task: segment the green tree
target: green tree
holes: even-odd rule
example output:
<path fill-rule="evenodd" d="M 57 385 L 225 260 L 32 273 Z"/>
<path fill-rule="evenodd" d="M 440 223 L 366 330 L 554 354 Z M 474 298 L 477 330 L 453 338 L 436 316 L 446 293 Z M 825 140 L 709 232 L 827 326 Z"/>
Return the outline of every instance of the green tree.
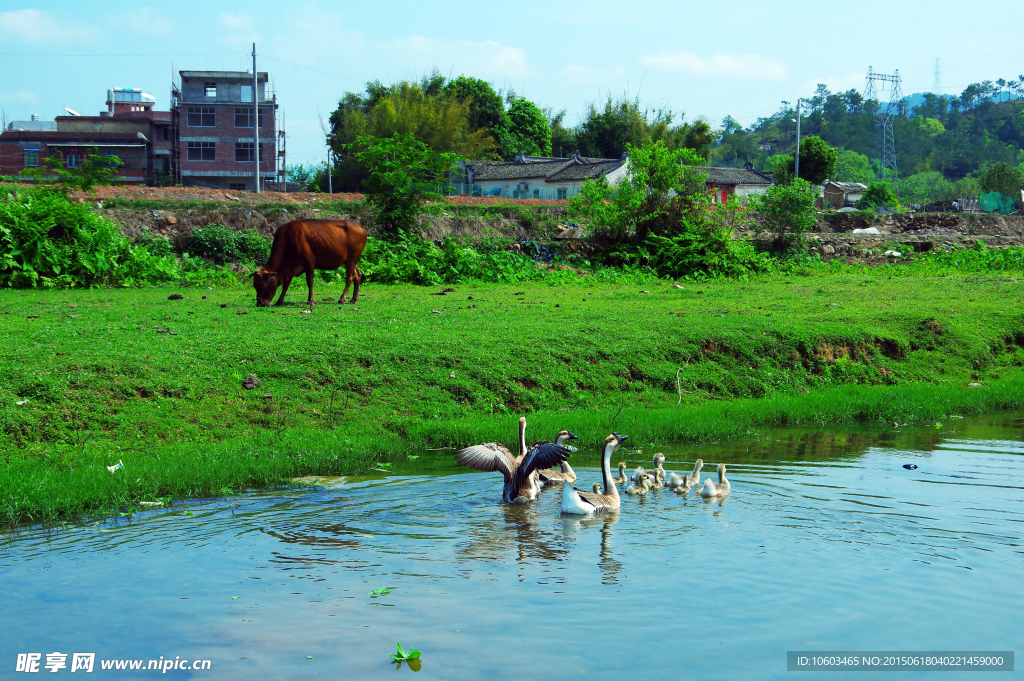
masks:
<path fill-rule="evenodd" d="M 551 131 L 547 117 L 541 109 L 527 99 L 510 94 L 508 100 L 509 105 L 506 113 L 509 121 L 508 130 L 499 132 L 502 151 L 506 158 L 514 157 L 516 153 L 522 152 L 528 155 L 551 156 Z"/>
<path fill-rule="evenodd" d="M 926 171 L 909 176 L 899 181 L 900 195 L 906 204 L 925 204 L 954 199 L 953 185 L 939 171 Z"/>
<path fill-rule="evenodd" d="M 898 205 L 898 199 L 889 184 L 884 181 L 876 181 L 870 183 L 867 190 L 857 204 L 857 208 L 862 210 L 869 209 L 875 209 L 885 207 L 890 208 Z"/>
<path fill-rule="evenodd" d="M 492 85 L 488 82 L 477 78 L 462 75 L 446 84 L 445 91 L 459 102 L 468 104 L 469 120 L 472 129 L 477 130 L 482 128 L 493 132 L 499 130 L 509 128 L 509 123 L 501 94 L 495 91 Z"/>
<path fill-rule="evenodd" d="M 817 136 L 809 136 L 800 140 L 800 178 L 806 180 L 815 185 L 820 185 L 834 175 L 838 158 L 838 152 Z M 795 175 L 795 156 L 790 156 L 778 161 L 774 167 L 774 179 L 777 184 L 787 184 Z"/>
<path fill-rule="evenodd" d="M 838 151 L 837 160 L 835 170 L 831 179 L 842 182 L 857 182 L 867 184 L 874 178 L 875 174 L 867 156 L 846 149 Z"/>
<path fill-rule="evenodd" d="M 1020 192 L 1024 185 L 1024 178 L 1019 168 L 1015 167 L 1003 162 L 997 162 L 985 169 L 980 178 L 980 189 L 984 192 L 997 192 L 1011 198 L 1018 204 L 1020 203 Z"/>
<path fill-rule="evenodd" d="M 771 247 L 777 250 L 799 245 L 803 243 L 803 234 L 813 229 L 817 220 L 817 211 L 815 204 L 818 194 L 816 188 L 809 182 L 800 178 L 794 178 L 789 184 L 774 184 L 764 192 L 751 198 L 747 205 L 756 213 L 757 232 L 768 232 L 772 238 Z"/>
<path fill-rule="evenodd" d="M 288 166 L 286 172 L 287 181 L 300 185 L 304 189 L 310 185 L 314 180 L 317 172 L 313 166 L 307 166 L 302 164 L 294 165 Z"/>
<path fill-rule="evenodd" d="M 374 213 L 375 220 L 388 236 L 400 236 L 416 226 L 418 218 L 428 201 L 439 201 L 444 197 L 431 189 L 459 160 L 458 154 L 437 152 L 407 133 L 401 133 L 389 138 L 367 136 L 344 146 L 369 173 L 363 185 L 367 201 Z"/>
<path fill-rule="evenodd" d="M 612 191 L 605 177 L 585 182 L 578 195 L 570 199 L 569 215 L 591 226 L 607 262 L 647 267 L 663 276 L 676 278 L 686 276 L 741 276 L 765 266 L 748 245 L 733 239 L 733 229 L 742 219 L 736 204 L 711 212 L 710 198 L 705 188 L 706 176 L 691 166 L 705 161 L 692 149 L 670 149 L 662 139 L 637 146 L 628 143 L 626 148 L 630 161 L 630 174 Z"/>

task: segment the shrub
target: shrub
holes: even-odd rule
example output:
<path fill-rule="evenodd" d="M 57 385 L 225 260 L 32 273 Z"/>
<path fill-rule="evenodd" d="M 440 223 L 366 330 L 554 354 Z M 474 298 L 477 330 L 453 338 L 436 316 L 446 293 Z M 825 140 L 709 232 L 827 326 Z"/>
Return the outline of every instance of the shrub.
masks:
<path fill-rule="evenodd" d="M 249 264 L 263 264 L 269 256 L 271 244 L 253 228 L 237 231 L 212 223 L 192 232 L 188 244 L 184 250 L 191 255 L 208 258 L 219 264 L 234 262 Z"/>
<path fill-rule="evenodd" d="M 817 218 L 815 204 L 817 189 L 806 180 L 795 178 L 788 184 L 777 184 L 770 187 L 763 193 L 750 198 L 750 206 L 758 217 L 758 233 L 765 231 L 772 235 L 772 250 L 779 250 L 803 243 L 803 233 L 814 228 Z"/>
<path fill-rule="evenodd" d="M 869 184 L 868 188 L 862 197 L 858 202 L 856 208 L 863 210 L 884 207 L 892 208 L 898 205 L 898 199 L 888 183 L 883 181 L 877 181 Z"/>
<path fill-rule="evenodd" d="M 33 188 L 9 190 L 0 200 L 0 285 L 15 288 L 60 287 L 131 286 L 147 281 L 167 281 L 175 276 L 176 265 L 172 257 L 150 253 L 146 247 L 134 248 L 115 223 L 90 211 L 85 205 L 70 201 L 63 193 Z"/>

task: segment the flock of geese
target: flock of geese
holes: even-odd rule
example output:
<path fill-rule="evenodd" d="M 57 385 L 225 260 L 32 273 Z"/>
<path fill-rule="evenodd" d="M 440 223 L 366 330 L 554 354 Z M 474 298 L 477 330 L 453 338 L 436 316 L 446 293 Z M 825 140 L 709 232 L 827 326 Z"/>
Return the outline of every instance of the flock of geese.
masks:
<path fill-rule="evenodd" d="M 594 483 L 592 492 L 573 488 L 577 476 L 566 460 L 571 452 L 564 444 L 579 437 L 567 430 L 559 431 L 554 442 L 540 440 L 528 448 L 526 444 L 526 418 L 522 416 L 519 420 L 519 453 L 517 457 L 503 444 L 493 442 L 471 446 L 455 452 L 457 463 L 485 472 L 501 471 L 504 478 L 502 498 L 506 503 L 525 504 L 537 499 L 543 487 L 564 483 L 561 510 L 565 514 L 586 515 L 620 508 L 621 502 L 617 484 L 632 483 L 623 491 L 631 495 L 644 495 L 651 489 L 667 487 L 679 494 L 685 494 L 699 486 L 699 495 L 706 499 L 727 497 L 731 491 L 724 464 L 717 464 L 718 482 L 708 479 L 700 486 L 701 459 L 697 459 L 692 474 L 667 473 L 663 467 L 665 456 L 659 453 L 654 456 L 654 471 L 648 471 L 638 467 L 629 479 L 625 474 L 625 461 L 618 464 L 619 477 L 613 477 L 610 464 L 613 452 L 628 436 L 612 433 L 604 440 L 602 461 L 603 491 L 600 483 Z"/>

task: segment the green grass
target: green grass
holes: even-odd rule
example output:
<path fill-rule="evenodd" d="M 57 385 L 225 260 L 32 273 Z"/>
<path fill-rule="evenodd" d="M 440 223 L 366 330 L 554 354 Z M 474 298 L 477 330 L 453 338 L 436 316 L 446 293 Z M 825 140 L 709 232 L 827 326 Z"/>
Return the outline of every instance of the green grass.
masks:
<path fill-rule="evenodd" d="M 294 283 L 287 307 L 256 309 L 250 288 L 182 289 L 185 300 L 168 301 L 175 289 L 0 292 L 0 517 L 9 522 L 57 518 L 130 507 L 140 501 L 217 495 L 226 490 L 273 485 L 293 476 L 359 473 L 383 462 L 413 468 L 437 463 L 408 461 L 428 448 L 512 439 L 518 414 L 531 414 L 530 437 L 547 438 L 564 426 L 582 435 L 588 449 L 615 427 L 637 445 L 736 437 L 771 424 L 909 420 L 1024 406 L 1024 294 L 1016 281 L 990 276 L 933 278 L 847 274 L 738 282 L 644 283 L 642 287 L 591 280 L 574 284 L 462 284 L 445 296 L 432 296 L 439 288 L 368 284 L 357 306 L 319 303 L 311 314 L 303 314 L 304 284 Z M 337 297 L 341 287 L 317 282 L 317 298 Z M 252 373 L 262 381 L 257 390 L 243 390 L 242 380 Z M 122 460 L 125 468 L 111 474 L 105 468 Z"/>

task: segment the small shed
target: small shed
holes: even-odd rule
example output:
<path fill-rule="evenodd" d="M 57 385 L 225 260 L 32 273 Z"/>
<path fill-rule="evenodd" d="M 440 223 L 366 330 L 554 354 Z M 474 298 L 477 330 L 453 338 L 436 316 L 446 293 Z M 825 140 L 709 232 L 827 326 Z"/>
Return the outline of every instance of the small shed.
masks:
<path fill-rule="evenodd" d="M 867 186 L 861 183 L 853 182 L 842 182 L 827 180 L 823 187 L 823 201 L 826 206 L 836 209 L 840 209 L 846 207 L 855 207 L 856 203 L 861 199 L 867 190 Z"/>

